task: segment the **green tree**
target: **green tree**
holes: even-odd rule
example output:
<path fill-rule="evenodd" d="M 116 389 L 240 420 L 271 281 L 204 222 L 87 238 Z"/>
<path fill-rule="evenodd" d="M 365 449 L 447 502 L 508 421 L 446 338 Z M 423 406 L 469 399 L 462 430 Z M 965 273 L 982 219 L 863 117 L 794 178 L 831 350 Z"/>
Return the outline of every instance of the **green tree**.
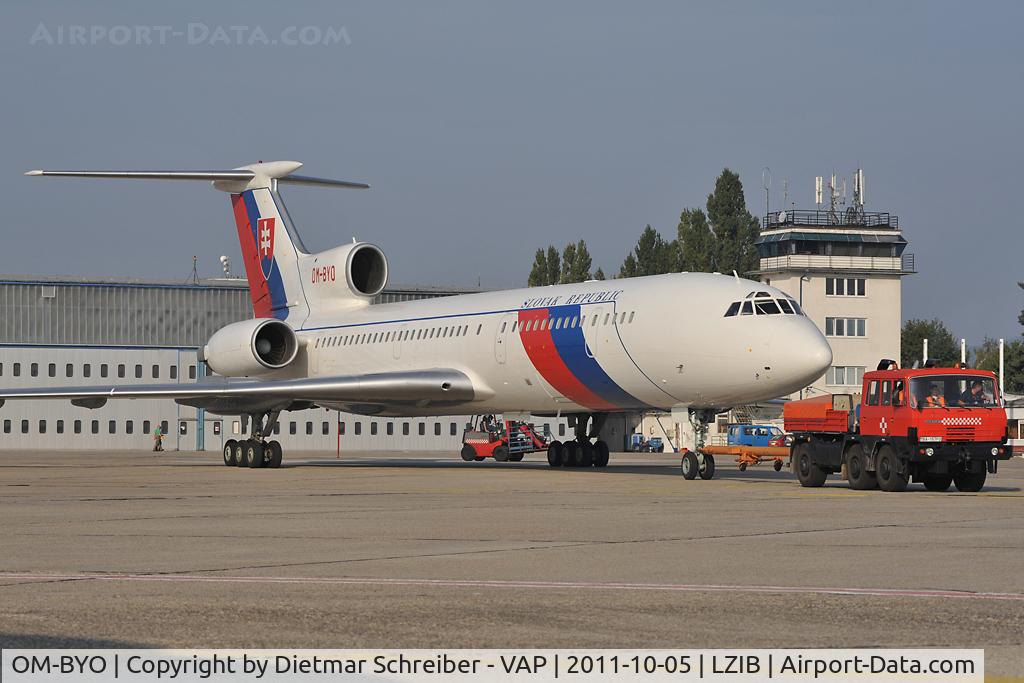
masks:
<path fill-rule="evenodd" d="M 553 245 L 548 247 L 546 260 L 547 264 L 547 279 L 546 284 L 552 285 L 560 282 L 561 272 L 561 265 L 558 251 Z"/>
<path fill-rule="evenodd" d="M 622 278 L 636 277 L 638 274 L 637 260 L 632 251 L 626 257 L 620 268 L 619 277 Z"/>
<path fill-rule="evenodd" d="M 561 283 L 573 283 L 582 282 L 591 279 L 590 269 L 592 264 L 592 260 L 585 242 L 582 238 L 576 244 L 568 243 L 563 253 Z"/>
<path fill-rule="evenodd" d="M 901 366 L 906 367 L 912 366 L 915 360 L 921 360 L 923 351 L 923 340 L 928 338 L 928 356 L 938 360 L 943 364 L 952 364 L 959 360 L 960 355 L 959 344 L 943 322 L 937 319 L 930 320 L 912 319 L 906 321 L 903 326 L 901 336 Z"/>
<path fill-rule="evenodd" d="M 601 267 L 598 268 L 594 275 L 594 279 L 602 281 L 606 279 L 605 273 Z"/>
<path fill-rule="evenodd" d="M 546 253 L 544 249 L 537 249 L 535 255 L 535 259 L 528 278 L 528 286 L 533 287 L 551 284 L 548 280 L 548 269 Z"/>
<path fill-rule="evenodd" d="M 1018 318 L 1018 322 L 1022 325 L 1024 325 L 1024 310 L 1023 308 Z M 1017 282 L 1018 286 L 1022 289 L 1024 289 L 1024 282 Z"/>
<path fill-rule="evenodd" d="M 715 239 L 708 224 L 706 214 L 701 209 L 683 209 L 677 229 L 678 270 L 688 272 L 712 272 L 715 268 Z"/>
<path fill-rule="evenodd" d="M 634 249 L 627 257 L 620 269 L 620 277 L 634 277 L 666 273 L 672 271 L 674 264 L 673 254 L 674 246 L 670 243 L 666 242 L 660 234 L 648 224 L 643 231 Z"/>
<path fill-rule="evenodd" d="M 706 198 L 707 217 L 714 235 L 715 254 L 714 265 L 720 272 L 728 273 L 734 270 L 741 274 L 757 269 L 758 259 L 754 243 L 758 235 L 758 220 L 747 210 L 742 184 L 738 175 L 726 167 L 716 180 L 714 191 Z"/>
<path fill-rule="evenodd" d="M 1004 387 L 1006 392 L 1018 394 L 1024 393 L 1024 339 L 1005 341 L 1004 354 Z M 998 374 L 999 366 L 998 341 L 991 338 L 985 338 L 982 344 L 972 350 L 973 364 L 977 368 L 994 372 Z"/>

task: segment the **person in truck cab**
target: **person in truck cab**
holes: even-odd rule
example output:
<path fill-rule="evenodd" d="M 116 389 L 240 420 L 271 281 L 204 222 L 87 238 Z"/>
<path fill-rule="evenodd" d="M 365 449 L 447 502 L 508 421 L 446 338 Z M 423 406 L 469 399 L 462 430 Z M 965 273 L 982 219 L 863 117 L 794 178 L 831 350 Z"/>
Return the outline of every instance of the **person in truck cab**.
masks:
<path fill-rule="evenodd" d="M 929 393 L 925 400 L 925 407 L 933 408 L 936 407 L 946 407 L 946 403 L 939 386 L 934 383 L 930 385 Z"/>
<path fill-rule="evenodd" d="M 980 406 L 985 404 L 986 400 L 983 390 L 983 386 L 981 381 L 976 380 L 971 383 L 970 388 L 964 391 L 959 398 L 958 405 L 963 406 Z"/>

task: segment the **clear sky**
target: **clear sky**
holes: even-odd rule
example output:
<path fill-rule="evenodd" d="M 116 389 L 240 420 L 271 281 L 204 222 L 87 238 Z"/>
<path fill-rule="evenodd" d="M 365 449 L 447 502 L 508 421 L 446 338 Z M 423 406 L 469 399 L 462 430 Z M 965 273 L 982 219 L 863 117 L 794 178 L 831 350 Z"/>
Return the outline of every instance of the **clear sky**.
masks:
<path fill-rule="evenodd" d="M 321 249 L 359 237 L 386 249 L 395 283 L 523 286 L 537 246 L 585 238 L 598 265 L 612 274 L 648 222 L 671 239 L 682 207 L 700 206 L 725 165 L 741 173 L 752 213 L 763 215 L 762 168 L 772 169 L 772 206 L 779 207 L 784 177 L 797 208 L 813 208 L 813 176 L 866 170 L 867 209 L 897 213 L 920 272 L 904 280 L 904 317 L 942 317 L 959 337 L 1017 336 L 1024 294 L 1014 283 L 1024 277 L 1020 195 L 1024 188 L 1024 40 L 1024 3 L 868 2 L 201 2 L 7 2 L 0 6 L 0 63 L 2 144 L 0 195 L 5 211 L 0 273 L 187 278 L 195 253 L 203 276 L 219 274 L 219 254 L 241 263 L 227 197 L 201 185 L 27 179 L 20 174 L 32 168 L 226 168 L 262 159 L 303 160 L 304 173 L 370 182 L 370 192 L 286 189 L 287 204 L 308 246 Z M 85 38 L 71 45 L 73 26 L 85 26 Z"/>

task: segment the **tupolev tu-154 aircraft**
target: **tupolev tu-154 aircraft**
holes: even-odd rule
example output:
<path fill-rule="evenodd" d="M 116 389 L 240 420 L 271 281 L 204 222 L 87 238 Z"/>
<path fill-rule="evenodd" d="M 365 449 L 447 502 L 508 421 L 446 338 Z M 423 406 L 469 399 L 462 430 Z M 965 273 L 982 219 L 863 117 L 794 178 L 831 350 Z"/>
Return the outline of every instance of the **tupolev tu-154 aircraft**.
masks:
<path fill-rule="evenodd" d="M 198 352 L 217 377 L 193 383 L 0 390 L 0 402 L 17 399 L 70 399 L 74 405 L 97 409 L 112 399 L 167 398 L 217 414 L 249 416 L 250 438 L 225 444 L 224 464 L 280 467 L 283 452 L 278 441 L 267 441 L 281 412 L 321 407 L 374 416 L 436 416 L 450 414 L 524 413 L 575 416 L 575 440 L 549 445 L 548 460 L 552 466 L 607 465 L 609 447 L 599 436 L 608 414 L 687 410 L 699 436 L 716 413 L 734 406 L 779 397 L 808 385 L 829 367 L 833 355 L 825 338 L 790 296 L 769 286 L 731 274 L 684 273 L 491 292 L 370 306 L 388 280 L 388 263 L 380 247 L 361 241 L 311 253 L 304 245 L 280 197 L 279 184 L 367 189 L 365 184 L 298 175 L 299 162 L 275 161 L 216 171 L 30 171 L 29 176 L 211 181 L 215 189 L 229 193 L 253 305 L 254 318 L 224 326 Z"/>

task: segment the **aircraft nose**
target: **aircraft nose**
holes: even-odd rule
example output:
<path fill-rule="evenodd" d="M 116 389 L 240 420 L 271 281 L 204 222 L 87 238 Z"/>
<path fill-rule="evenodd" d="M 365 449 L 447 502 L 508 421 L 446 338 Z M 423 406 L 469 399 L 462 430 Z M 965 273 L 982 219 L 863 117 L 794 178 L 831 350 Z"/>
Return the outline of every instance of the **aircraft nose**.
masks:
<path fill-rule="evenodd" d="M 832 350 L 826 338 L 816 326 L 809 321 L 808 329 L 802 337 L 798 350 L 800 363 L 806 371 L 809 382 L 818 378 L 828 369 L 833 359 Z"/>

